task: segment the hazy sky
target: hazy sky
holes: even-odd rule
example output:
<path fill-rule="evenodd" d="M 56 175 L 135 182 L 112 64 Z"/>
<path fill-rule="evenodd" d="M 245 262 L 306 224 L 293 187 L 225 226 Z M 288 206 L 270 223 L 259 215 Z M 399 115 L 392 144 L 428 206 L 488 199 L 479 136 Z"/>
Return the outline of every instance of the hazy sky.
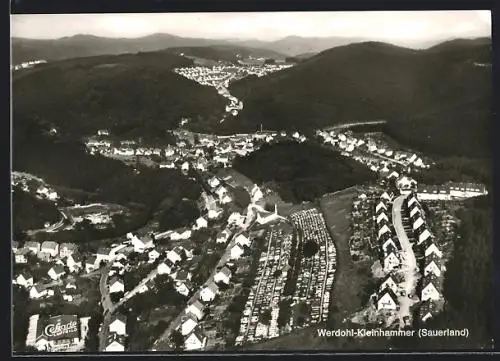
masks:
<path fill-rule="evenodd" d="M 167 33 L 187 37 L 218 38 L 232 38 L 272 40 L 291 35 L 324 37 L 331 36 L 358 37 L 380 40 L 390 40 L 397 43 L 409 44 L 413 41 L 423 41 L 456 37 L 478 37 L 491 35 L 491 11 L 432 11 L 350 12 L 300 12 L 221 13 L 115 14 L 68 14 L 46 15 L 11 15 L 11 34 L 15 37 L 44 38 L 57 38 L 79 34 L 89 34 L 108 37 L 137 37 L 155 33 Z"/>

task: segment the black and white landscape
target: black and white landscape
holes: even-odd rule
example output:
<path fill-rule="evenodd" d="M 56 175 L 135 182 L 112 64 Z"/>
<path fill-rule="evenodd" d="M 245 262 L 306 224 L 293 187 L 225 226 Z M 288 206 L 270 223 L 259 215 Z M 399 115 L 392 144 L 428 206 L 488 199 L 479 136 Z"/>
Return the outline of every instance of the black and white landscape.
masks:
<path fill-rule="evenodd" d="M 442 11 L 436 12 L 139 14 L 68 15 L 12 15 L 12 209 L 13 348 L 15 353 L 78 352 L 192 352 L 287 351 L 492 349 L 492 180 L 490 135 L 492 130 L 492 49 L 489 11 Z M 375 333 L 373 337 L 355 337 L 352 330 Z M 419 330 L 426 330 L 431 337 L 417 337 Z"/>

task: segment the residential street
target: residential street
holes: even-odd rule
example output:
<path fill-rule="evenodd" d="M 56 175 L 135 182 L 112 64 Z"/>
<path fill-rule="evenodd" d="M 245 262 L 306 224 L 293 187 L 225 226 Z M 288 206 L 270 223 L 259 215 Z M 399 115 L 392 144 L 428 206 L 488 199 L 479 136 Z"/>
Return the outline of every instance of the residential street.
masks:
<path fill-rule="evenodd" d="M 410 242 L 404 228 L 402 221 L 401 208 L 406 195 L 402 195 L 394 199 L 392 211 L 392 218 L 395 230 L 396 233 L 402 248 L 401 256 L 402 265 L 402 269 L 404 273 L 404 281 L 403 288 L 405 292 L 405 296 L 398 295 L 400 308 L 399 312 L 400 322 L 400 327 L 404 327 L 404 319 L 406 315 L 411 319 L 410 307 L 416 302 L 409 298 L 409 295 L 414 295 L 418 277 L 418 269 L 416 259 Z"/>

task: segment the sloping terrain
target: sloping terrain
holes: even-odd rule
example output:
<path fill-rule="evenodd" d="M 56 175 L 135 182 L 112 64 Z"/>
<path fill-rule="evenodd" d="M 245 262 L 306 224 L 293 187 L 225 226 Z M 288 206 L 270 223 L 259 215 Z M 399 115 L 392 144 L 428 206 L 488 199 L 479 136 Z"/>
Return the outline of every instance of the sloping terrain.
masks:
<path fill-rule="evenodd" d="M 107 128 L 116 134 L 126 134 L 133 131 L 134 136 L 150 136 L 165 134 L 165 130 L 177 127 L 181 117 L 190 117 L 193 123 L 217 123 L 220 115 L 224 112 L 225 101 L 213 88 L 205 87 L 173 72 L 173 68 L 193 64 L 189 59 L 164 52 L 144 53 L 102 56 L 68 60 L 51 63 L 29 70 L 13 79 L 13 104 L 14 130 L 24 122 L 34 120 L 41 124 L 58 127 L 63 132 L 78 136 L 95 133 L 97 129 Z"/>
<path fill-rule="evenodd" d="M 244 101 L 245 106 L 234 126 L 248 131 L 258 129 L 261 122 L 266 129 L 290 129 L 311 130 L 338 123 L 378 119 L 388 120 L 387 132 L 404 143 L 436 152 L 479 156 L 487 153 L 488 133 L 491 120 L 491 67 L 476 64 L 491 64 L 491 41 L 486 39 L 450 41 L 423 51 L 399 47 L 385 43 L 371 42 L 352 44 L 327 50 L 289 69 L 261 78 L 251 77 L 232 83 L 231 92 Z"/>

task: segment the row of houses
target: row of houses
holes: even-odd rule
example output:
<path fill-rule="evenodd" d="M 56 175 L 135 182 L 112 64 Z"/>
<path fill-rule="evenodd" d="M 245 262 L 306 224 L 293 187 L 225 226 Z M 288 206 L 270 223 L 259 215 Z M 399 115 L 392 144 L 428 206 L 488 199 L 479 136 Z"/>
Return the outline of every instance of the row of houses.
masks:
<path fill-rule="evenodd" d="M 110 323 L 109 323 L 107 336 L 104 351 L 109 352 L 124 352 L 126 348 L 127 336 L 127 317 L 119 313 L 114 313 L 111 317 Z"/>
<path fill-rule="evenodd" d="M 420 269 L 423 276 L 420 280 L 419 284 L 421 304 L 419 310 L 419 318 L 422 323 L 435 316 L 440 309 L 437 304 L 444 299 L 441 292 L 443 277 L 443 254 L 436 244 L 427 226 L 427 222 L 418 197 L 415 193 L 411 193 L 407 198 L 405 203 L 417 244 L 417 249 L 421 256 L 419 262 Z"/>

